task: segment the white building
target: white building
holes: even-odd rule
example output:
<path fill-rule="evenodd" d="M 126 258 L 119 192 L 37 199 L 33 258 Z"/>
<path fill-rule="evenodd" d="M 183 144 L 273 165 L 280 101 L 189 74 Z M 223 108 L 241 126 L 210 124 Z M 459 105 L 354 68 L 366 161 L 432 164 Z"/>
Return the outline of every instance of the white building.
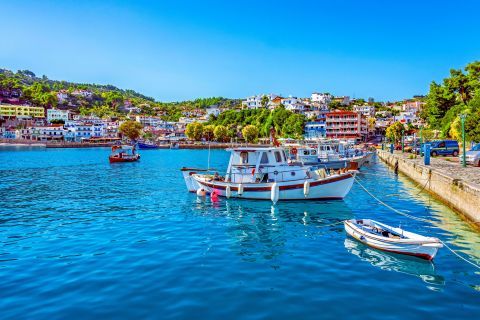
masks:
<path fill-rule="evenodd" d="M 104 137 L 107 132 L 107 123 L 102 121 L 100 122 L 92 122 L 72 121 L 68 121 L 63 125 L 66 131 L 65 136 L 69 138 L 67 140 L 79 142 L 83 139 L 88 139 L 94 137 Z"/>
<path fill-rule="evenodd" d="M 62 125 L 51 125 L 49 126 L 40 126 L 28 128 L 22 130 L 22 138 L 40 141 L 60 140 L 64 140 L 64 136 L 66 131 Z"/>
<path fill-rule="evenodd" d="M 53 120 L 62 120 L 65 122 L 69 120 L 70 120 L 71 114 L 72 113 L 68 110 L 48 109 L 47 110 L 47 121 L 50 122 Z"/>
<path fill-rule="evenodd" d="M 405 101 L 403 105 L 402 106 L 402 111 L 412 112 L 416 113 L 421 111 L 422 108 L 425 103 L 417 100 L 411 100 L 409 101 Z"/>
<path fill-rule="evenodd" d="M 311 96 L 311 100 L 312 102 L 316 102 L 322 104 L 326 104 L 330 103 L 333 97 L 330 94 L 326 93 L 321 93 L 313 92 Z"/>
<path fill-rule="evenodd" d="M 192 118 L 184 117 L 180 117 L 178 123 L 186 125 L 192 123 L 197 122 L 201 123 L 206 122 L 206 119 L 198 118 Z"/>
<path fill-rule="evenodd" d="M 207 119 L 212 115 L 216 117 L 218 117 L 218 116 L 221 112 L 219 108 L 215 106 L 211 106 L 207 108 L 206 109 L 206 117 Z"/>
<path fill-rule="evenodd" d="M 62 103 L 68 99 L 68 92 L 63 90 L 62 90 L 57 93 L 57 98 L 59 103 Z"/>
<path fill-rule="evenodd" d="M 399 121 L 406 124 L 409 123 L 413 123 L 417 121 L 418 119 L 415 112 L 400 112 L 400 114 L 399 115 L 394 117 L 395 119 L 395 121 Z"/>
<path fill-rule="evenodd" d="M 362 113 L 363 114 L 366 116 L 374 117 L 375 115 L 375 107 L 370 105 L 354 105 L 353 107 L 353 111 Z"/>
<path fill-rule="evenodd" d="M 93 93 L 91 91 L 85 90 L 76 90 L 72 92 L 72 95 L 81 96 L 86 97 L 84 98 L 88 98 L 92 97 Z"/>
<path fill-rule="evenodd" d="M 289 96 L 290 97 L 282 99 L 281 102 L 285 107 L 288 110 L 298 113 L 303 113 L 305 109 L 305 104 L 298 99 L 298 98 Z"/>
<path fill-rule="evenodd" d="M 135 118 L 136 121 L 140 123 L 144 126 L 149 126 L 156 127 L 161 125 L 164 121 L 159 117 L 143 116 L 137 115 Z"/>
<path fill-rule="evenodd" d="M 269 94 L 265 95 L 263 94 L 259 94 L 261 95 L 252 96 L 247 98 L 246 100 L 242 101 L 242 106 L 245 108 L 252 109 L 256 109 L 261 108 L 263 107 L 261 102 L 263 97 L 263 96 L 267 96 L 269 100 L 269 104 L 266 106 L 268 107 L 270 106 L 270 102 L 279 96 L 274 94 Z"/>
<path fill-rule="evenodd" d="M 313 122 L 307 122 L 305 125 L 305 138 L 309 139 L 313 139 L 322 137 L 326 137 L 326 123 L 322 121 L 317 121 Z"/>

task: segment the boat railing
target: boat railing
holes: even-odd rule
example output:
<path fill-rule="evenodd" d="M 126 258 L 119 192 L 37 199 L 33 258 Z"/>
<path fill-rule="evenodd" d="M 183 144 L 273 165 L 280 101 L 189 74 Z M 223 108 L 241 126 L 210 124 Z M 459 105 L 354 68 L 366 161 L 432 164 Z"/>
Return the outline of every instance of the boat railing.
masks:
<path fill-rule="evenodd" d="M 258 172 L 253 170 L 249 172 L 237 172 L 227 173 L 225 180 L 226 182 L 234 181 L 237 183 L 266 183 L 277 182 L 300 181 L 304 181 L 309 179 L 314 176 L 314 171 L 321 169 L 325 169 L 325 174 L 324 178 L 330 175 L 326 166 L 324 165 L 318 165 L 307 168 L 279 171 L 278 170 L 265 172 L 260 171 Z M 266 175 L 269 177 L 265 180 Z M 296 179 L 292 177 L 297 177 Z"/>

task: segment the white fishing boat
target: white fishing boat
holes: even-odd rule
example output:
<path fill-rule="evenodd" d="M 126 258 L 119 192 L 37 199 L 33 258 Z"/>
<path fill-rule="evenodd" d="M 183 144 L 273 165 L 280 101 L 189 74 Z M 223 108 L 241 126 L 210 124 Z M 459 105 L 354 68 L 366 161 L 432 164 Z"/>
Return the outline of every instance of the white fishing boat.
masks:
<path fill-rule="evenodd" d="M 332 170 L 318 169 L 310 166 L 296 165 L 289 164 L 284 149 L 280 147 L 245 148 L 226 149 L 231 152 L 227 172 L 222 176 L 215 172 L 198 173 L 198 169 L 181 168 L 188 190 L 192 192 L 202 191 L 209 192 L 215 191 L 218 196 L 237 198 L 271 200 L 275 203 L 280 200 L 312 200 L 343 199 L 351 189 L 357 171 L 344 169 L 338 170 Z"/>
<path fill-rule="evenodd" d="M 344 226 L 348 235 L 369 246 L 380 250 L 422 258 L 428 260 L 432 260 L 443 245 L 438 238 L 422 236 L 399 228 L 392 227 L 376 221 L 368 219 L 352 220 L 344 220 Z"/>

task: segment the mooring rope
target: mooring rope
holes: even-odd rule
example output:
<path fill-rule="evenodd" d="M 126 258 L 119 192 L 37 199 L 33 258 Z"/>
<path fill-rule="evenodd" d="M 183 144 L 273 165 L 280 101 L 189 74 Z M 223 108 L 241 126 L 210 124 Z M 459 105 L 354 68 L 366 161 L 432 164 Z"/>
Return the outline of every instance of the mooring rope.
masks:
<path fill-rule="evenodd" d="M 434 222 L 430 220 L 417 217 L 407 214 L 392 207 L 379 199 L 369 191 L 362 185 L 356 177 L 355 180 L 360 187 L 373 198 L 381 204 L 388 208 L 389 209 L 399 214 L 414 220 L 425 222 L 429 223 L 434 224 Z M 473 262 L 462 256 L 458 253 L 452 248 L 443 241 L 440 239 L 438 240 L 451 252 L 459 258 L 480 270 L 480 265 L 477 264 Z"/>
<path fill-rule="evenodd" d="M 374 195 L 363 186 L 357 178 L 355 178 L 355 180 L 359 186 L 373 198 L 381 204 L 393 211 L 397 213 L 405 216 L 418 221 L 426 222 L 431 223 L 432 221 L 425 219 L 413 216 L 398 210 L 392 207 L 381 200 Z"/>

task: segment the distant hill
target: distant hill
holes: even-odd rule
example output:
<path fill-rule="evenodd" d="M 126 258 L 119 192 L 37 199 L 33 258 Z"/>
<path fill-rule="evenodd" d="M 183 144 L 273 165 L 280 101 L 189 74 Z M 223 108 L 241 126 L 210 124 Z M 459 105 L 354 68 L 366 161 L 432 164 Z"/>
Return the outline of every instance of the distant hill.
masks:
<path fill-rule="evenodd" d="M 230 99 L 221 97 L 203 98 L 188 101 L 174 102 L 160 102 L 151 97 L 146 96 L 133 90 L 125 90 L 109 84 L 105 85 L 52 80 L 46 76 L 38 77 L 34 72 L 27 70 L 19 70 L 15 72 L 5 69 L 0 69 L 0 102 L 23 103 L 50 108 L 54 107 L 73 110 L 85 114 L 94 114 L 101 117 L 106 116 L 114 116 L 121 117 L 130 112 L 161 116 L 166 120 L 177 121 L 186 111 L 205 108 L 212 105 L 222 108 L 234 108 L 239 106 L 241 102 L 239 99 Z"/>

